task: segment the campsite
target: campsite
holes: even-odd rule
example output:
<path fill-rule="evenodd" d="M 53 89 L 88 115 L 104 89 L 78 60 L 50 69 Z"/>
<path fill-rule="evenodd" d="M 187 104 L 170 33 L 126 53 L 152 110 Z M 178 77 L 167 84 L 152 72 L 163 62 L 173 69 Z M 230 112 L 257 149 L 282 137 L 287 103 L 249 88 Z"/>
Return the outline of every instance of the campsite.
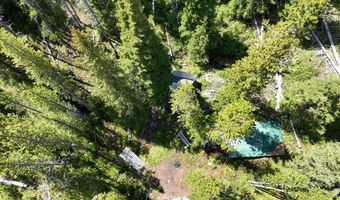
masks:
<path fill-rule="evenodd" d="M 340 198 L 340 0 L 0 0 L 0 200 L 221 200 L 328 200 Z"/>

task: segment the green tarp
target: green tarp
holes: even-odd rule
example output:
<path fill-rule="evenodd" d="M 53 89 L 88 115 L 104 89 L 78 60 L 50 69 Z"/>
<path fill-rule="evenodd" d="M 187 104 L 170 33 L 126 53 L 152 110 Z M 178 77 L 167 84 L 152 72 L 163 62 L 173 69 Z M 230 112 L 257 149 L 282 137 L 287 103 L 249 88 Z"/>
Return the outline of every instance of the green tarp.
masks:
<path fill-rule="evenodd" d="M 279 123 L 271 121 L 260 121 L 262 122 L 257 122 L 255 127 L 252 131 L 252 136 L 245 138 L 233 140 L 233 145 L 236 151 L 229 154 L 229 157 L 233 158 L 242 157 L 258 157 L 273 156 L 284 155 L 285 153 L 282 134 L 282 129 Z"/>

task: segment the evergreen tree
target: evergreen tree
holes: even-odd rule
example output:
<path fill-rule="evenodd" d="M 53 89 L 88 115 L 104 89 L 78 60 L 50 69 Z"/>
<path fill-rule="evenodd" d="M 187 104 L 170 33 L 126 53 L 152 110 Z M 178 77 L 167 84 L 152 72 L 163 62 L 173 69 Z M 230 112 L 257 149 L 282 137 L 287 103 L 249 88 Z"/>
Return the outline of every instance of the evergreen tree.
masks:
<path fill-rule="evenodd" d="M 313 28 L 317 22 L 317 18 L 326 7 L 328 0 L 317 1 L 298 1 L 288 6 L 285 11 L 285 21 L 282 21 L 275 25 L 266 27 L 270 30 L 263 35 L 265 39 L 254 44 L 248 50 L 248 56 L 235 63 L 232 68 L 227 70 L 227 74 L 228 82 L 219 95 L 216 107 L 221 108 L 221 106 L 238 98 L 248 98 L 248 99 L 257 94 L 267 85 L 269 81 L 278 70 L 283 59 L 289 55 L 290 49 L 297 44 L 297 38 Z"/>
<path fill-rule="evenodd" d="M 308 80 L 287 85 L 286 91 L 284 95 L 285 97 L 283 104 L 284 111 L 288 114 L 290 114 L 294 121 L 298 130 L 314 138 L 318 138 L 318 136 L 325 134 L 327 130 L 327 128 L 340 119 L 340 115 L 339 111 L 340 107 L 340 102 L 337 96 L 340 92 L 340 87 L 339 89 L 340 81 L 336 78 L 328 77 L 328 78 L 321 80 L 315 78 Z"/>
<path fill-rule="evenodd" d="M 178 122 L 183 125 L 188 132 L 189 136 L 192 141 L 192 145 L 196 147 L 204 144 L 206 138 L 206 134 L 208 130 L 207 127 L 207 120 L 202 109 L 200 107 L 199 103 L 197 99 L 196 92 L 191 84 L 185 84 L 180 86 L 178 90 L 174 92 L 171 96 L 171 105 L 172 113 L 178 115 Z"/>
<path fill-rule="evenodd" d="M 101 33 L 102 38 L 108 40 L 119 40 L 119 33 L 117 25 L 117 21 L 115 15 L 117 7 L 116 5 L 117 1 L 115 0 L 109 0 L 97 1 L 91 0 L 90 3 L 93 7 L 96 15 L 100 21 L 100 24 L 96 25 L 102 27 L 102 31 L 100 27 L 99 30 Z"/>
<path fill-rule="evenodd" d="M 171 69 L 170 63 L 163 45 L 161 44 L 160 39 L 156 36 L 154 31 L 151 27 L 144 14 L 142 11 L 142 6 L 140 0 L 120 0 L 118 2 L 117 19 L 120 30 L 122 42 L 118 49 L 119 55 L 120 55 L 119 64 L 127 74 L 132 77 L 133 81 L 130 87 L 134 88 L 137 91 L 144 91 L 139 97 L 144 101 L 153 104 L 159 105 L 163 102 L 170 83 L 171 75 L 170 71 Z"/>
<path fill-rule="evenodd" d="M 222 146 L 222 149 L 228 149 L 229 145 L 227 140 L 232 139 L 241 138 L 250 135 L 251 131 L 255 124 L 254 114 L 253 113 L 254 109 L 249 101 L 242 100 L 238 100 L 240 101 L 233 102 L 224 107 L 222 110 L 218 112 L 216 121 L 214 125 L 214 129 L 211 131 L 210 136 L 211 140 Z"/>
<path fill-rule="evenodd" d="M 13 63 L 14 63 L 15 67 L 20 68 L 23 66 L 26 72 L 30 78 L 34 80 L 39 84 L 48 86 L 63 94 L 69 98 L 76 98 L 79 94 L 80 89 L 72 79 L 67 74 L 68 72 L 57 68 L 50 60 L 45 59 L 41 53 L 32 49 L 25 41 L 25 39 L 21 37 L 15 37 L 3 29 L 1 27 L 0 32 L 0 52 L 11 58 Z"/>
<path fill-rule="evenodd" d="M 139 97 L 142 92 L 129 87 L 131 82 L 136 81 L 135 77 L 131 77 L 122 70 L 118 64 L 118 62 L 113 54 L 105 50 L 105 47 L 96 44 L 90 40 L 88 34 L 73 30 L 73 45 L 83 56 L 76 59 L 76 62 L 88 70 L 79 70 L 78 77 L 84 77 L 85 81 L 92 85 L 87 88 L 95 98 L 96 97 L 105 102 L 105 105 L 114 109 L 118 114 L 119 119 L 116 119 L 116 123 L 120 120 L 125 121 L 125 127 L 129 124 L 133 124 L 132 126 L 143 123 L 145 116 L 142 114 L 146 112 L 146 105 Z"/>
<path fill-rule="evenodd" d="M 209 42 L 209 37 L 207 33 L 206 23 L 202 23 L 204 24 L 197 26 L 196 30 L 195 31 L 189 40 L 187 47 L 188 53 L 188 58 L 192 61 L 199 66 L 204 66 L 208 63 L 208 59 L 207 50 Z"/>
<path fill-rule="evenodd" d="M 274 0 L 260 0 L 262 1 L 256 0 L 230 0 L 226 6 L 227 15 L 231 18 L 251 19 L 255 16 L 260 14 L 264 14 L 268 11 L 269 7 L 270 7 L 276 3 Z"/>
<path fill-rule="evenodd" d="M 196 0 L 189 0 L 184 3 L 182 11 L 180 14 L 180 24 L 179 31 L 183 46 L 184 46 L 188 53 L 189 60 L 200 67 L 204 67 L 208 62 L 208 51 L 212 43 L 211 38 L 215 31 L 212 27 L 212 20 L 214 16 L 214 9 L 217 3 L 213 0 L 204 1 Z"/>
<path fill-rule="evenodd" d="M 68 45 L 69 35 L 69 30 L 67 22 L 68 18 L 66 13 L 61 6 L 63 2 L 60 0 L 20 0 L 20 4 L 23 9 L 29 9 L 29 15 L 32 19 L 37 25 L 42 37 L 54 42 L 58 42 L 62 44 Z"/>

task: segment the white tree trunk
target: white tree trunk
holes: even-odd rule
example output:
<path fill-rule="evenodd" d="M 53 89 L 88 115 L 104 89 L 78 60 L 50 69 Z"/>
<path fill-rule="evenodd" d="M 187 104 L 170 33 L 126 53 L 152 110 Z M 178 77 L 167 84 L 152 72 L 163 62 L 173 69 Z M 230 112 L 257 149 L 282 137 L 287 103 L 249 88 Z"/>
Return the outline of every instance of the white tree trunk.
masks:
<path fill-rule="evenodd" d="M 275 85 L 276 85 L 275 87 L 277 91 L 276 96 L 276 105 L 275 110 L 278 111 L 280 110 L 280 105 L 283 98 L 282 87 L 282 82 L 283 78 L 282 76 L 282 72 L 281 70 L 277 72 L 275 76 Z"/>
<path fill-rule="evenodd" d="M 170 38 L 166 27 L 165 26 L 165 30 L 167 41 L 168 46 L 169 48 L 169 52 L 168 52 L 171 57 L 174 57 L 174 55 L 171 44 Z"/>
<path fill-rule="evenodd" d="M 335 59 L 337 63 L 338 70 L 340 70 L 339 67 L 340 69 L 340 60 L 339 55 L 333 41 L 328 25 L 325 19 L 323 19 L 323 21 L 327 34 L 328 38 L 330 42 L 331 46 Z"/>
<path fill-rule="evenodd" d="M 296 132 L 291 118 L 289 117 L 290 124 L 294 134 L 295 140 L 296 138 L 297 145 L 300 150 L 302 150 L 302 149 L 299 138 L 298 137 Z"/>
<path fill-rule="evenodd" d="M 336 64 L 329 54 L 328 52 L 323 45 L 320 40 L 317 36 L 313 30 L 312 32 L 311 32 L 313 36 L 321 48 L 324 54 L 327 58 L 331 66 L 335 71 L 338 76 L 340 76 L 340 71 L 336 65 Z"/>
<path fill-rule="evenodd" d="M 264 27 L 262 23 L 260 27 L 259 27 L 258 23 L 255 17 L 254 19 L 255 24 L 256 28 L 256 31 L 257 35 L 260 40 L 263 40 L 263 35 Z"/>
<path fill-rule="evenodd" d="M 2 183 L 6 185 L 12 185 L 23 188 L 26 188 L 28 185 L 21 182 L 10 180 L 6 179 L 2 177 L 0 177 L 0 183 Z"/>

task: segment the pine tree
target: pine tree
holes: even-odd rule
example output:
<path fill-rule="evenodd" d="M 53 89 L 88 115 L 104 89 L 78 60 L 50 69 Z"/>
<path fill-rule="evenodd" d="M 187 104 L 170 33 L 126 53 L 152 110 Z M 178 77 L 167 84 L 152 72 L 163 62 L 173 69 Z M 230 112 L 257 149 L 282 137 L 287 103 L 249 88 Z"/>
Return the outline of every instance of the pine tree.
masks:
<path fill-rule="evenodd" d="M 253 115 L 254 109 L 250 102 L 243 100 L 239 100 L 226 105 L 222 110 L 218 112 L 216 121 L 214 125 L 214 129 L 210 132 L 210 139 L 220 145 L 222 148 L 227 150 L 229 147 L 227 141 L 229 139 L 243 138 L 250 135 L 251 131 L 255 124 L 254 113 Z"/>
<path fill-rule="evenodd" d="M 236 18 L 251 19 L 257 15 L 261 14 L 265 14 L 268 10 L 270 6 L 274 5 L 276 2 L 272 0 L 260 0 L 262 1 L 256 0 L 230 0 L 226 6 L 227 8 L 227 12 L 230 18 Z"/>
<path fill-rule="evenodd" d="M 324 9 L 328 1 L 326 0 L 320 1 L 316 0 L 314 1 L 298 1 L 288 6 L 284 12 L 286 14 L 284 20 L 275 25 L 267 26 L 269 31 L 265 33 L 264 37 L 265 39 L 257 42 L 248 49 L 248 56 L 235 63 L 232 68 L 227 70 L 227 74 L 228 82 L 219 95 L 216 107 L 219 108 L 223 105 L 236 99 L 241 98 L 249 99 L 260 92 L 269 82 L 280 67 L 282 61 L 289 55 L 290 49 L 298 44 L 298 39 L 300 36 L 313 28 L 317 22 L 317 18 Z"/>
<path fill-rule="evenodd" d="M 20 0 L 20 6 L 24 9 L 28 9 L 30 13 L 29 15 L 36 24 L 37 25 L 42 37 L 50 41 L 57 42 L 63 44 L 68 45 L 69 35 L 69 30 L 67 22 L 68 18 L 66 13 L 61 6 L 61 0 Z"/>
<path fill-rule="evenodd" d="M 318 136 L 323 135 L 327 132 L 327 127 L 329 128 L 334 122 L 336 126 L 336 122 L 340 117 L 340 102 L 337 96 L 340 92 L 339 86 L 340 82 L 337 78 L 328 77 L 323 80 L 320 80 L 315 78 L 308 80 L 287 85 L 286 87 L 285 98 L 283 102 L 284 113 L 290 114 L 296 125 L 296 128 L 302 133 L 311 136 L 311 138 L 318 138 Z"/>
<path fill-rule="evenodd" d="M 135 81 L 134 77 L 131 77 L 120 68 L 114 54 L 104 50 L 106 49 L 101 45 L 96 44 L 89 38 L 88 34 L 74 30 L 73 31 L 73 45 L 82 55 L 82 57 L 77 58 L 75 62 L 84 67 L 87 71 L 79 70 L 78 77 L 84 77 L 85 81 L 92 85 L 87 88 L 95 98 L 96 97 L 105 102 L 106 107 L 111 107 L 117 112 L 120 119 L 115 119 L 116 123 L 120 120 L 130 124 L 142 123 L 145 117 L 143 114 L 147 111 L 143 110 L 146 106 L 144 102 L 138 97 L 141 95 L 141 91 L 137 91 L 129 87 L 131 82 Z M 142 122 L 138 122 L 141 118 Z"/>
<path fill-rule="evenodd" d="M 43 55 L 39 52 L 34 50 L 26 43 L 24 38 L 20 37 L 15 37 L 3 29 L 1 27 L 0 32 L 0 52 L 11 58 L 13 63 L 15 67 L 20 68 L 23 66 L 28 76 L 39 84 L 48 86 L 70 98 L 74 98 L 76 99 L 79 94 L 80 89 L 72 79 L 67 74 L 68 72 L 57 68 L 50 60 L 45 59 Z"/>
<path fill-rule="evenodd" d="M 205 66 L 209 62 L 207 53 L 207 49 L 209 44 L 209 37 L 207 33 L 207 25 L 208 24 L 204 23 L 201 25 L 197 26 L 196 30 L 195 31 L 189 40 L 187 47 L 188 53 L 188 58 L 193 62 L 199 66 Z"/>
<path fill-rule="evenodd" d="M 184 46 L 188 53 L 189 60 L 198 66 L 203 67 L 207 64 L 209 59 L 208 54 L 209 49 L 215 41 L 212 40 L 212 37 L 215 33 L 215 29 L 213 28 L 213 24 L 212 20 L 214 17 L 214 10 L 217 2 L 212 0 L 205 1 L 195 0 L 189 0 L 184 3 L 182 11 L 180 14 L 180 24 L 179 31 L 183 46 Z"/>
<path fill-rule="evenodd" d="M 178 90 L 171 94 L 171 109 L 173 114 L 177 114 L 178 122 L 183 125 L 188 132 L 189 136 L 192 141 L 193 146 L 199 146 L 204 144 L 206 136 L 208 130 L 207 125 L 207 119 L 203 111 L 200 107 L 199 103 L 197 99 L 196 92 L 191 84 L 185 84 L 180 86 Z"/>
<path fill-rule="evenodd" d="M 139 0 L 120 0 L 118 3 L 117 15 L 118 25 L 120 29 L 121 37 L 122 42 L 118 50 L 120 57 L 119 64 L 124 70 L 128 74 L 132 77 L 134 81 L 131 85 L 131 87 L 138 91 L 142 91 L 145 93 L 138 96 L 144 101 L 152 104 L 161 105 L 164 101 L 170 82 L 171 76 L 171 68 L 170 63 L 163 45 L 162 44 L 147 20 L 142 10 L 142 6 Z"/>

